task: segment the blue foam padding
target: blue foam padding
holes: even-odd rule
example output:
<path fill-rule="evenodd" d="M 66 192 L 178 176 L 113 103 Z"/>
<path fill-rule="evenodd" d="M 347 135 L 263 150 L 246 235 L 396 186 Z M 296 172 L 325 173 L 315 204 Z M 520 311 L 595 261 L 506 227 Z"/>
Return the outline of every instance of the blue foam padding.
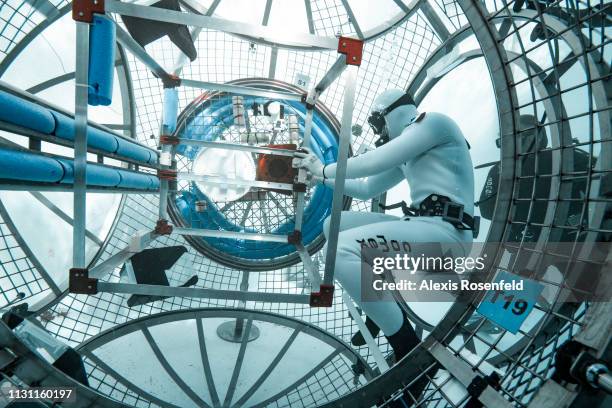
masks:
<path fill-rule="evenodd" d="M 103 131 L 88 125 L 87 142 L 88 146 L 110 153 L 115 153 L 119 146 L 115 135 Z M 75 120 L 63 114 L 51 111 L 56 123 L 54 135 L 60 138 L 72 141 L 74 141 L 75 127 Z"/>
<path fill-rule="evenodd" d="M 98 14 L 94 14 L 93 21 L 90 28 L 90 48 L 89 50 L 88 103 L 93 106 L 102 105 L 106 106 L 110 105 L 112 101 L 114 72 L 116 31 L 115 23 L 110 18 Z"/>
<path fill-rule="evenodd" d="M 40 155 L 26 152 L 4 149 L 0 149 L 0 163 L 3 163 L 0 167 L 0 178 L 26 181 L 47 182 L 59 182 L 64 176 L 64 170 L 61 164 L 55 159 Z"/>
<path fill-rule="evenodd" d="M 23 151 L 0 148 L 0 179 L 7 179 L 25 181 L 71 184 L 74 182 L 74 162 L 69 159 L 49 157 Z M 159 186 L 159 180 L 155 175 L 139 173 L 92 164 L 88 164 L 86 173 L 87 185 L 92 186 L 115 187 L 143 190 L 157 190 Z"/>
<path fill-rule="evenodd" d="M 135 160 L 148 163 L 152 160 L 152 154 L 156 156 L 152 150 L 121 138 L 116 137 L 118 144 L 118 148 L 116 152 L 118 155 L 134 159 Z"/>
<path fill-rule="evenodd" d="M 172 133 L 176 129 L 178 112 L 178 90 L 175 88 L 165 88 L 164 91 L 163 119 L 163 124 L 165 132 Z"/>
<path fill-rule="evenodd" d="M 0 120 L 14 124 L 46 134 L 51 134 L 55 127 L 55 122 L 49 109 L 43 107 L 19 97 L 0 90 Z"/>
<path fill-rule="evenodd" d="M 151 184 L 150 189 L 154 190 L 158 190 L 160 187 L 160 181 L 158 177 L 151 175 L 149 175 L 150 181 L 151 179 Z"/>
<path fill-rule="evenodd" d="M 147 163 L 153 164 L 157 163 L 158 157 L 155 150 L 140 145 L 134 142 L 129 141 L 107 132 L 103 131 L 92 126 L 88 126 L 88 146 L 97 149 Z M 74 119 L 60 113 L 51 111 L 56 123 L 54 135 L 63 139 L 74 141 L 75 125 Z"/>
<path fill-rule="evenodd" d="M 132 188 L 142 190 L 152 190 L 156 189 L 159 185 L 159 181 L 157 177 L 151 175 L 145 174 L 141 174 L 133 172 L 128 171 L 120 170 L 121 181 L 118 187 L 127 188 Z"/>
<path fill-rule="evenodd" d="M 121 177 L 119 171 L 114 169 L 93 164 L 88 164 L 86 172 L 86 183 L 90 186 L 116 187 L 121 183 Z M 65 175 L 61 181 L 64 184 L 70 184 L 74 183 L 74 164 L 72 160 L 64 159 L 57 159 L 61 163 L 65 170 Z"/>

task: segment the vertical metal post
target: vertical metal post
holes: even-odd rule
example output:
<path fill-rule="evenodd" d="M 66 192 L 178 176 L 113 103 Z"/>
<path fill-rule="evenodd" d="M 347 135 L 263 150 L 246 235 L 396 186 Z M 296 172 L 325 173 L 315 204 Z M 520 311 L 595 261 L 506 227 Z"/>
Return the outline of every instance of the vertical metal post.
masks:
<path fill-rule="evenodd" d="M 240 318 L 236 319 L 234 336 L 237 338 L 242 338 L 243 331 L 244 327 L 244 319 Z M 242 278 L 240 286 L 240 291 L 244 292 L 248 290 L 249 271 L 242 271 Z M 246 302 L 240 299 L 239 304 L 239 308 L 246 308 Z"/>
<path fill-rule="evenodd" d="M 78 268 L 86 268 L 85 252 L 86 226 L 86 177 L 87 155 L 88 89 L 89 39 L 89 23 L 76 21 L 76 56 L 75 79 L 75 129 L 74 152 L 74 167 L 73 202 L 74 214 L 73 237 L 73 267 Z"/>
<path fill-rule="evenodd" d="M 160 190 L 159 213 L 159 220 L 168 220 L 167 213 L 167 206 L 169 187 L 169 181 L 163 178 L 160 178 Z M 166 145 L 162 145 L 162 155 L 165 151 L 165 149 L 171 149 L 171 146 Z M 172 166 L 163 166 L 163 165 L 159 167 L 165 168 L 169 168 Z"/>
<path fill-rule="evenodd" d="M 297 193 L 297 197 L 295 209 L 295 230 L 300 231 L 302 227 L 303 221 L 303 216 L 305 205 L 305 193 L 301 192 Z M 314 109 L 307 109 L 307 112 L 305 120 L 305 129 L 304 133 L 302 147 L 308 147 L 310 140 L 312 132 L 312 128 L 313 114 Z M 305 182 L 306 176 L 306 169 L 299 169 L 298 174 L 298 182 Z"/>
<path fill-rule="evenodd" d="M 234 320 L 225 322 L 217 327 L 217 335 L 222 339 L 230 342 L 239 343 L 252 341 L 258 338 L 260 334 L 259 328 L 256 325 L 252 324 L 252 319 L 248 321 L 245 328 L 245 318 L 237 318 Z M 243 271 L 240 287 L 240 292 L 244 293 L 248 292 L 250 275 L 248 271 Z M 239 300 L 238 308 L 243 310 L 246 306 L 246 300 Z M 242 338 L 246 336 L 246 339 Z"/>
<path fill-rule="evenodd" d="M 345 93 L 340 135 L 340 139 L 333 192 L 332 211 L 330 217 L 330 227 L 328 237 L 326 259 L 323 282 L 324 285 L 333 285 L 335 264 L 341 214 L 343 206 L 344 191 L 347 163 L 351 134 L 352 114 L 353 116 L 356 82 L 357 66 L 350 65 L 346 67 L 345 80 Z"/>
<path fill-rule="evenodd" d="M 175 146 L 171 144 L 165 143 L 161 140 L 165 137 L 170 136 L 175 129 L 168 128 L 164 123 L 164 114 L 162 114 L 160 129 L 159 133 L 161 147 L 160 162 L 160 168 L 165 170 L 173 168 L 173 163 L 175 159 Z M 167 210 L 167 206 L 169 190 L 169 180 L 165 178 L 160 178 L 160 190 L 159 213 L 159 220 L 168 220 Z M 166 111 L 169 101 L 166 95 L 165 88 L 162 108 L 162 112 Z"/>

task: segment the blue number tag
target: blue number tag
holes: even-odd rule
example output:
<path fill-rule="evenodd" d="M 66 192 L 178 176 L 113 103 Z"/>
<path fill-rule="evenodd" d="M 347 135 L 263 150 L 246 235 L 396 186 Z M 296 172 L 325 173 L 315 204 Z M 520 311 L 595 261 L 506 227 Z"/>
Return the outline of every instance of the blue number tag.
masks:
<path fill-rule="evenodd" d="M 522 289 L 508 290 L 493 290 L 487 291 L 486 295 L 480 304 L 477 309 L 479 313 L 498 325 L 512 333 L 516 334 L 525 320 L 532 310 L 537 301 L 539 296 L 543 289 L 543 285 L 533 280 L 529 279 L 504 271 L 500 271 L 495 278 L 493 282 L 501 283 L 499 282 L 510 283 L 515 282 L 517 287 L 522 281 Z"/>

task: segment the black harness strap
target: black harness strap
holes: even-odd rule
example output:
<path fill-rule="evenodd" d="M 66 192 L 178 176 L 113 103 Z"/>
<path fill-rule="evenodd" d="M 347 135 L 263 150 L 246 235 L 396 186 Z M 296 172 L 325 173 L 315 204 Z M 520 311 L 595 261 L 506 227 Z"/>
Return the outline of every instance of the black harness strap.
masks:
<path fill-rule="evenodd" d="M 478 234 L 480 221 L 480 217 L 474 217 L 464 212 L 464 205 L 455 203 L 448 197 L 437 194 L 431 194 L 420 203 L 418 207 L 409 207 L 404 201 L 386 206 L 379 203 L 379 207 L 384 210 L 388 210 L 401 208 L 405 216 L 441 216 L 443 220 L 449 222 L 456 228 L 462 230 L 472 230 L 475 238 Z"/>

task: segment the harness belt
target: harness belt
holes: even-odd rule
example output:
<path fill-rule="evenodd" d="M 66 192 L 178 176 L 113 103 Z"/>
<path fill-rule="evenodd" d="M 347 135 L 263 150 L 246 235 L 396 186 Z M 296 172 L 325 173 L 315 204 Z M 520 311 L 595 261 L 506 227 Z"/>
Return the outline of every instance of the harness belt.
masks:
<path fill-rule="evenodd" d="M 464 212 L 464 205 L 455 203 L 448 197 L 437 194 L 431 194 L 426 198 L 416 207 L 409 207 L 404 201 L 386 206 L 379 203 L 379 207 L 386 210 L 401 208 L 405 216 L 441 216 L 443 220 L 450 223 L 456 228 L 460 230 L 472 230 L 474 239 L 478 234 L 480 223 L 480 217 L 474 217 Z"/>

